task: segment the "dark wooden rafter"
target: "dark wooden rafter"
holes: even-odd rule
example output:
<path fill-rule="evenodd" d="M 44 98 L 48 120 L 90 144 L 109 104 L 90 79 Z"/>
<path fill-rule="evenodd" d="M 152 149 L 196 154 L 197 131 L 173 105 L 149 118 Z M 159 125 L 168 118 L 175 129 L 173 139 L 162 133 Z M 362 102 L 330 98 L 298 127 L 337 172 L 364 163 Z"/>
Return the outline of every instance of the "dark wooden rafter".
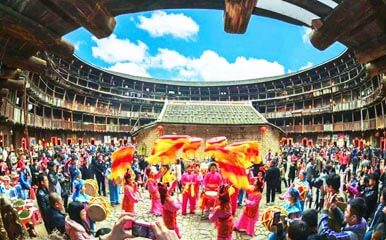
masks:
<path fill-rule="evenodd" d="M 9 89 L 2 88 L 4 89 L 0 89 L 0 97 L 7 97 L 9 93 Z"/>
<path fill-rule="evenodd" d="M 364 43 L 359 47 L 355 49 L 355 54 L 356 58 L 360 63 L 364 64 L 368 62 L 381 57 L 385 55 L 386 53 L 386 34 L 378 38 L 374 39 L 373 39 Z"/>
<path fill-rule="evenodd" d="M 27 42 L 32 45 L 32 46 L 42 50 L 48 50 L 55 54 L 64 58 L 71 58 L 74 51 L 74 47 L 72 45 L 65 41 L 45 27 L 8 7 L 0 3 L 0 31 L 8 34 L 16 38 L 21 39 Z"/>
<path fill-rule="evenodd" d="M 4 88 L 16 90 L 21 91 L 23 91 L 25 87 L 25 80 L 21 80 L 7 79 L 0 79 L 0 88 Z"/>
<path fill-rule="evenodd" d="M 332 10 L 331 14 L 324 19 L 322 26 L 318 28 L 313 23 L 313 30 L 310 36 L 310 41 L 317 49 L 321 50 L 325 49 L 331 45 L 341 37 L 352 30 L 358 27 L 363 22 L 368 21 L 369 18 L 374 18 L 375 12 L 373 6 L 366 0 L 357 0 L 353 1 L 349 0 L 345 0 L 335 8 Z"/>
<path fill-rule="evenodd" d="M 370 76 L 375 76 L 380 74 L 386 72 L 386 55 L 382 57 L 371 62 L 367 64 L 366 65 L 366 70 L 369 72 Z"/>
<path fill-rule="evenodd" d="M 115 27 L 116 23 L 115 18 L 111 14 L 106 8 L 101 0 L 94 1 L 92 0 L 79 0 L 75 1 L 59 0 L 39 0 L 44 4 L 52 11 L 66 21 L 70 20 L 84 27 L 94 35 L 98 38 L 102 38 L 107 37 L 112 33 Z"/>
<path fill-rule="evenodd" d="M 317 0 L 282 0 L 289 3 L 290 3 L 306 10 L 313 13 L 321 18 L 323 18 L 327 17 L 330 13 L 332 9 L 328 6 L 324 4 Z"/>
<path fill-rule="evenodd" d="M 20 75 L 22 71 L 20 69 L 16 68 L 9 68 L 3 65 L 0 69 L 0 78 L 4 78 L 6 79 L 11 78 L 15 79 Z"/>
<path fill-rule="evenodd" d="M 225 0 L 224 24 L 224 30 L 229 33 L 236 33 L 241 34 L 245 33 L 251 16 L 254 9 L 258 0 Z"/>
<path fill-rule="evenodd" d="M 37 57 L 33 56 L 27 58 L 18 56 L 15 54 L 9 54 L 1 56 L 0 57 L 2 60 L 8 67 L 19 68 L 29 71 L 40 73 L 43 73 L 47 67 L 47 65 L 46 61 Z"/>

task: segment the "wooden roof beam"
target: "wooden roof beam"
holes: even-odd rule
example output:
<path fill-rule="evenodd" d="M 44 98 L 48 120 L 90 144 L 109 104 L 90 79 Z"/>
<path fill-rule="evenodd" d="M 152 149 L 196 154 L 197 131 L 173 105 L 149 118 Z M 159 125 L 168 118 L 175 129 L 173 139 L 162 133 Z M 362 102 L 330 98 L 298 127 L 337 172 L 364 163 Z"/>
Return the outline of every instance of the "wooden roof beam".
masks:
<path fill-rule="evenodd" d="M 241 34 L 245 33 L 251 16 L 258 0 L 225 0 L 224 24 L 224 30 L 229 33 Z"/>
<path fill-rule="evenodd" d="M 2 56 L 0 54 L 0 57 L 5 64 L 9 67 L 18 68 L 29 71 L 39 73 L 43 73 L 45 70 L 47 66 L 47 62 L 44 60 L 34 56 L 27 58 L 11 54 L 9 54 Z"/>
<path fill-rule="evenodd" d="M 386 73 L 386 55 L 378 59 L 367 64 L 366 65 L 366 69 L 372 77 L 375 76 L 376 76 L 382 73 Z"/>
<path fill-rule="evenodd" d="M 20 75 L 22 71 L 20 69 L 16 68 L 9 68 L 3 65 L 4 66 L 1 66 L 0 74 L 0 78 L 16 78 Z"/>
<path fill-rule="evenodd" d="M 360 47 L 355 49 L 355 54 L 357 61 L 363 64 L 367 63 L 383 56 L 386 54 L 386 33 L 385 35 L 362 44 L 361 45 Z"/>
<path fill-rule="evenodd" d="M 368 0 L 357 0 L 353 1 L 349 0 L 343 0 L 336 8 L 332 10 L 331 14 L 325 18 L 322 25 L 320 27 L 320 19 L 313 20 L 312 25 L 314 30 L 312 31 L 310 36 L 310 40 L 313 45 L 320 50 L 324 50 L 348 32 L 357 27 L 362 23 L 360 22 L 368 21 L 368 19 L 374 17 L 375 12 L 373 7 Z"/>
<path fill-rule="evenodd" d="M 61 18 L 66 17 L 76 22 L 84 27 L 99 39 L 107 37 L 112 33 L 115 27 L 116 23 L 114 16 L 110 13 L 104 5 L 103 1 L 99 0 L 96 1 L 92 0 L 79 0 L 75 1 L 61 0 L 39 0 L 43 3 L 54 12 L 57 13 Z"/>
<path fill-rule="evenodd" d="M 0 89 L 0 97 L 7 97 L 9 93 L 9 89 L 2 88 L 4 89 Z"/>
<path fill-rule="evenodd" d="M 21 80 L 7 79 L 0 79 L 0 88 L 5 88 L 14 90 L 23 91 L 25 87 L 25 80 Z"/>
<path fill-rule="evenodd" d="M 50 30 L 40 24 L 4 5 L 5 4 L 0 4 L 0 31 L 8 34 L 16 38 L 24 40 L 32 45 L 42 50 L 47 50 L 63 58 L 68 58 L 72 57 L 74 51 L 74 47 L 69 43 L 63 40 L 58 36 Z"/>

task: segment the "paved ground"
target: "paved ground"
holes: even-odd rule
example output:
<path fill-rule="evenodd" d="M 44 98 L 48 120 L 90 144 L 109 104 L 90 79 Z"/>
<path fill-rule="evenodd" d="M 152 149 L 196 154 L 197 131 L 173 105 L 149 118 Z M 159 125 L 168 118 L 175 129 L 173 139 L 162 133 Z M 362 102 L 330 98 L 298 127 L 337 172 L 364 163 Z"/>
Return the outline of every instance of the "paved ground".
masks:
<path fill-rule="evenodd" d="M 203 239 L 208 240 L 216 239 L 216 232 L 214 227 L 214 223 L 208 221 L 201 215 L 201 211 L 197 210 L 195 215 L 189 215 L 183 216 L 179 213 L 177 220 L 181 230 L 182 235 L 182 239 L 191 240 L 199 240 Z M 154 221 L 158 218 L 148 213 L 150 206 L 150 199 L 146 190 L 142 195 L 142 202 L 136 204 L 135 209 L 137 217 L 135 218 L 150 222 Z M 269 234 L 262 225 L 259 216 L 259 220 L 256 225 L 255 230 L 255 235 L 253 238 L 243 233 L 239 232 L 233 232 L 234 239 L 241 240 L 247 239 L 262 240 L 266 240 Z M 104 222 L 97 223 L 96 229 L 103 227 L 112 226 L 117 220 L 121 212 L 121 206 L 118 206 L 111 208 L 111 213 L 108 217 Z M 266 207 L 265 200 L 265 192 L 263 198 L 260 204 L 260 216 Z M 277 195 L 275 205 L 282 205 L 283 201 L 279 200 Z M 237 217 L 243 208 L 238 208 L 235 219 L 237 219 Z"/>

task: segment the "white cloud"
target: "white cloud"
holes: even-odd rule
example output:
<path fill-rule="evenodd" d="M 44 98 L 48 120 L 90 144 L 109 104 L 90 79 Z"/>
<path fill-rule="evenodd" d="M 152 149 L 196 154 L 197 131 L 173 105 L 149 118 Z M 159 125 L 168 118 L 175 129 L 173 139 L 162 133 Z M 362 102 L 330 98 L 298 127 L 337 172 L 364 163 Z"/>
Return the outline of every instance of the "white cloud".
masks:
<path fill-rule="evenodd" d="M 76 51 L 79 51 L 80 50 L 80 46 L 86 43 L 84 42 L 86 41 L 75 41 L 77 42 L 73 43 L 73 45 Z"/>
<path fill-rule="evenodd" d="M 152 77 L 148 74 L 147 70 L 147 66 L 146 65 L 141 63 L 128 62 L 124 62 L 122 63 L 117 63 L 106 69 L 113 71 L 121 73 L 130 74 L 128 75 L 147 77 Z"/>
<path fill-rule="evenodd" d="M 183 14 L 168 14 L 163 11 L 156 11 L 148 18 L 143 16 L 139 16 L 139 23 L 137 27 L 146 31 L 153 37 L 160 37 L 166 35 L 170 35 L 175 38 L 179 38 L 187 40 L 195 37 L 199 30 L 199 25 L 191 18 Z"/>
<path fill-rule="evenodd" d="M 311 62 L 307 62 L 307 64 L 306 65 L 299 68 L 300 71 L 303 70 L 307 69 L 313 66 L 313 63 Z"/>
<path fill-rule="evenodd" d="M 307 27 L 303 27 L 303 31 L 302 36 L 303 43 L 307 44 L 311 44 L 310 39 L 310 35 L 312 31 L 312 29 Z"/>
<path fill-rule="evenodd" d="M 177 52 L 173 50 L 165 49 L 158 49 L 158 54 L 155 56 L 151 58 L 151 63 L 153 67 L 164 68 L 168 70 L 172 70 L 174 68 L 180 67 L 188 64 L 188 59 L 184 56 Z"/>
<path fill-rule="evenodd" d="M 145 59 L 147 50 L 148 49 L 147 45 L 140 41 L 136 43 L 131 42 L 129 39 L 119 39 L 113 34 L 106 38 L 102 39 L 98 39 L 94 37 L 91 39 L 98 45 L 93 47 L 92 48 L 92 53 L 93 57 L 98 58 L 108 63 L 113 64 L 120 62 L 128 61 L 133 62 L 137 62 L 137 63 L 141 62 Z"/>
<path fill-rule="evenodd" d="M 175 51 L 166 49 L 160 49 L 158 54 L 152 59 L 152 66 L 161 68 L 176 72 L 175 79 L 186 80 L 196 80 L 213 81 L 247 79 L 271 76 L 284 74 L 284 67 L 276 62 L 272 62 L 262 59 L 239 57 L 238 56 L 234 62 L 229 62 L 224 57 L 220 56 L 215 52 L 210 50 L 204 51 L 199 58 L 188 58 Z"/>
<path fill-rule="evenodd" d="M 111 65 L 106 69 L 137 76 L 151 77 L 150 71 L 167 73 L 169 79 L 204 81 L 220 81 L 246 79 L 265 77 L 285 74 L 285 70 L 283 66 L 277 62 L 271 62 L 264 59 L 248 58 L 241 56 L 237 57 L 233 62 L 228 60 L 212 50 L 206 50 L 200 56 L 195 58 L 187 57 L 174 50 L 160 48 L 155 55 L 150 55 L 147 45 L 142 42 L 134 43 L 127 39 L 118 39 L 114 34 L 110 37 L 100 40 L 93 38 L 97 45 L 91 49 L 94 57 L 99 58 Z"/>

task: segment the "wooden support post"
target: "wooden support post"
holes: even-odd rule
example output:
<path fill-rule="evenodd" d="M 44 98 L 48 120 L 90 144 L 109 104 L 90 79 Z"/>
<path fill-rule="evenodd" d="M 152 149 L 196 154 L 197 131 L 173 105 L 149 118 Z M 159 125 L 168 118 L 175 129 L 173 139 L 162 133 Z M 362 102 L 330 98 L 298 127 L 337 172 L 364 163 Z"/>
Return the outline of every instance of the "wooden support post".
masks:
<path fill-rule="evenodd" d="M 225 0 L 224 26 L 224 30 L 229 33 L 234 33 L 241 34 L 245 33 L 252 13 L 256 5 L 257 0 Z"/>

